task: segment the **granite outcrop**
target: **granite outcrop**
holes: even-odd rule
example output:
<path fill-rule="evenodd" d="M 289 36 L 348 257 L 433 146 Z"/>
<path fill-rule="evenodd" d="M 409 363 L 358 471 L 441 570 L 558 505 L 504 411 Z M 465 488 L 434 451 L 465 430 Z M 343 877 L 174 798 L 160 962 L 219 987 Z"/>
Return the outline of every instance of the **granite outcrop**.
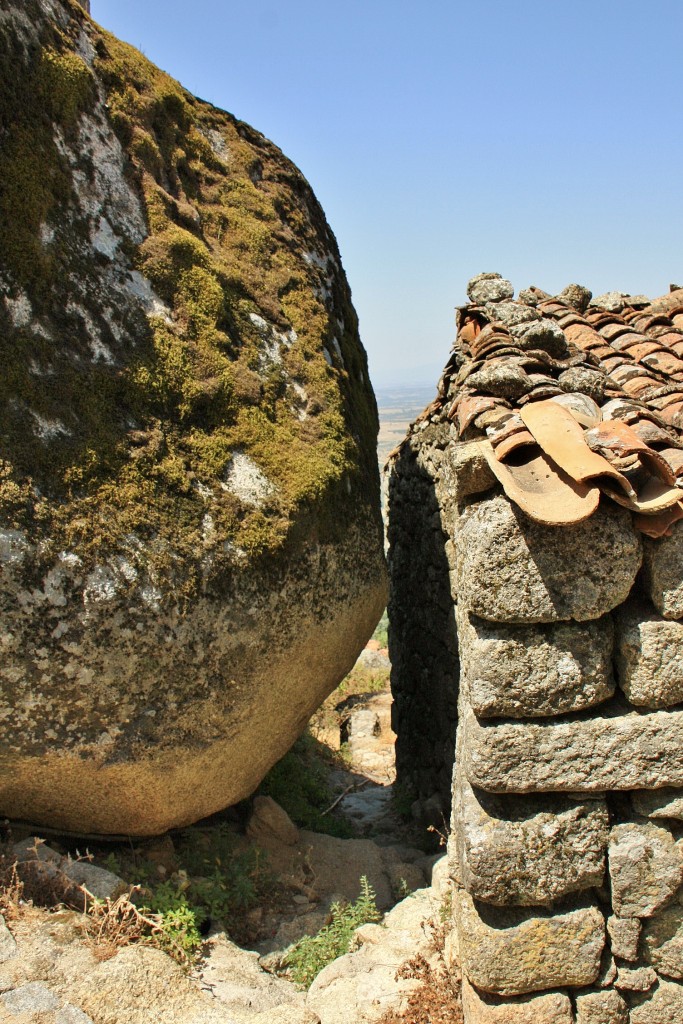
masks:
<path fill-rule="evenodd" d="M 0 127 L 0 327 L 5 353 L 0 393 L 0 814 L 81 833 L 153 834 L 200 818 L 247 796 L 303 729 L 312 712 L 350 669 L 384 608 L 386 584 L 376 456 L 377 414 L 350 294 L 334 237 L 307 181 L 270 141 L 235 117 L 196 98 L 139 53 L 98 27 L 76 0 L 8 0 L 0 13 Z"/>

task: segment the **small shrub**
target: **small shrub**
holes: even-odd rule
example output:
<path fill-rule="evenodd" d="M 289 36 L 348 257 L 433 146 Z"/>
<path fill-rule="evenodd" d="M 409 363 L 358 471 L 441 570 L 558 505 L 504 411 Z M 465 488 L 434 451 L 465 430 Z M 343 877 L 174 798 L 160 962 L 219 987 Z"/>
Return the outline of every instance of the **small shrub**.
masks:
<path fill-rule="evenodd" d="M 89 911 L 83 923 L 86 944 L 90 947 L 96 958 L 103 961 L 111 958 L 121 949 L 135 942 L 142 941 L 145 936 L 151 934 L 158 925 L 154 920 L 146 918 L 130 900 L 131 893 L 122 895 L 116 900 L 107 899 L 103 900 L 93 899 L 90 904 Z"/>
<path fill-rule="evenodd" d="M 269 866 L 267 858 L 258 848 L 251 847 L 240 849 L 235 835 L 227 825 L 221 823 L 217 828 L 205 831 L 185 829 L 177 846 L 177 855 L 189 877 L 185 890 L 188 902 L 203 915 L 199 923 L 207 918 L 222 923 L 235 941 L 249 938 L 245 926 L 245 913 L 265 902 L 272 903 L 277 897 L 277 881 Z"/>
<path fill-rule="evenodd" d="M 176 887 L 164 883 L 158 887 L 148 905 L 139 908 L 130 900 L 137 890 L 124 894 L 115 900 L 109 899 L 101 900 L 90 897 L 83 926 L 87 943 L 98 960 L 110 959 L 122 948 L 135 943 L 147 944 L 161 950 L 183 965 L 190 966 L 201 943 L 201 936 L 198 929 L 200 914 L 188 904 L 184 896 Z"/>
<path fill-rule="evenodd" d="M 0 854 L 0 912 L 6 920 L 12 920 L 19 916 L 24 900 L 24 885 L 18 875 L 16 861 L 11 861 L 5 854 Z"/>
<path fill-rule="evenodd" d="M 398 883 L 395 887 L 394 894 L 396 899 L 400 901 L 407 898 L 412 895 L 413 889 L 408 884 L 405 878 L 401 877 L 398 881 Z"/>
<path fill-rule="evenodd" d="M 287 957 L 285 963 L 289 967 L 292 979 L 297 983 L 308 988 L 320 972 L 331 962 L 349 951 L 354 930 L 364 924 L 379 921 L 381 917 L 376 905 L 374 891 L 364 875 L 360 880 L 361 891 L 357 900 L 350 904 L 334 903 L 331 908 L 332 921 L 314 936 L 305 936 L 296 944 Z"/>
<path fill-rule="evenodd" d="M 141 914 L 154 921 L 156 926 L 145 940 L 180 961 L 191 962 L 200 946 L 202 939 L 199 929 L 207 915 L 203 907 L 190 903 L 186 894 L 178 885 L 171 882 L 162 882 L 152 891 L 151 898 L 141 909 Z"/>
<path fill-rule="evenodd" d="M 152 865 L 144 859 L 144 848 L 132 851 L 132 856 L 124 851 L 111 853 L 100 861 L 105 867 L 124 878 L 134 881 L 141 894 L 136 903 L 145 903 L 145 912 L 163 915 L 165 933 L 191 957 L 200 940 L 200 933 L 207 922 L 220 922 L 236 942 L 252 939 L 245 916 L 248 911 L 266 902 L 271 904 L 278 899 L 278 883 L 263 852 L 253 847 L 244 848 L 228 823 L 223 822 L 213 827 L 184 829 L 175 840 L 175 859 L 179 869 L 161 882 Z"/>
<path fill-rule="evenodd" d="M 439 907 L 439 918 L 442 926 L 446 926 L 451 923 L 453 916 L 453 899 L 451 890 L 448 890 L 443 898 Z"/>

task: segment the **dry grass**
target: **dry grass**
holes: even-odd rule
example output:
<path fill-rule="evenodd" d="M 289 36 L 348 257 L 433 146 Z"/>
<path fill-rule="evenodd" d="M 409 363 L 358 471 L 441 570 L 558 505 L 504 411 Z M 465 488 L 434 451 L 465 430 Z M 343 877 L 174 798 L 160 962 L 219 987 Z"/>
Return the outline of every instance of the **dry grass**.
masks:
<path fill-rule="evenodd" d="M 142 915 L 130 900 L 130 894 L 124 894 L 114 901 L 109 899 L 102 901 L 93 900 L 83 926 L 86 944 L 98 960 L 103 961 L 112 958 L 118 950 L 141 940 L 154 926 L 154 922 Z"/>
<path fill-rule="evenodd" d="M 96 959 L 103 961 L 111 958 L 121 949 L 135 943 L 144 943 L 162 948 L 180 963 L 188 965 L 190 960 L 187 952 L 180 943 L 172 938 L 164 926 L 163 915 L 143 912 L 137 908 L 130 898 L 135 895 L 135 889 L 114 899 L 97 900 L 84 888 L 88 903 L 88 909 L 83 922 L 83 927 L 86 945 L 91 949 Z"/>
<path fill-rule="evenodd" d="M 419 984 L 407 997 L 406 1006 L 401 1010 L 388 1010 L 376 1024 L 463 1024 L 460 978 L 449 971 L 445 958 L 445 927 L 433 923 L 430 927 L 430 944 L 435 955 L 430 960 L 423 954 L 419 954 L 407 961 L 396 973 L 396 980 L 414 980 Z"/>
<path fill-rule="evenodd" d="M 34 906 L 52 908 L 67 906 L 80 910 L 84 909 L 85 897 L 79 887 L 65 878 L 61 872 L 55 871 L 54 865 L 39 859 L 38 850 L 40 844 L 36 843 L 35 856 L 26 860 L 19 860 L 8 845 L 0 847 L 0 910 L 6 918 L 15 919 L 27 908 Z"/>
<path fill-rule="evenodd" d="M 19 877 L 16 862 L 10 863 L 4 854 L 0 853 L 0 912 L 7 922 L 14 920 L 19 916 L 24 900 L 24 884 Z"/>

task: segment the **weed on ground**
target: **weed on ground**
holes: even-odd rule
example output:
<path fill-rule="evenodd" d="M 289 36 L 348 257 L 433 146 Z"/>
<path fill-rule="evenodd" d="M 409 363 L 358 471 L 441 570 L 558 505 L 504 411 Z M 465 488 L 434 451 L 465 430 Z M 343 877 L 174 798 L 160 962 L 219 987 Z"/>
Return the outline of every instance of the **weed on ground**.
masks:
<path fill-rule="evenodd" d="M 310 986 L 320 972 L 330 963 L 350 950 L 354 931 L 361 925 L 381 921 L 381 915 L 377 908 L 375 894 L 366 876 L 360 878 L 360 895 L 352 904 L 334 903 L 331 908 L 332 921 L 313 936 L 305 936 L 297 942 L 284 961 L 292 980 L 306 988 Z"/>
<path fill-rule="evenodd" d="M 343 838 L 350 838 L 354 834 L 351 826 L 341 815 L 328 812 L 335 799 L 329 780 L 330 771 L 336 767 L 346 767 L 341 756 L 319 740 L 308 729 L 297 741 L 289 752 L 272 768 L 259 787 L 258 793 L 272 797 L 288 814 L 298 827 Z"/>

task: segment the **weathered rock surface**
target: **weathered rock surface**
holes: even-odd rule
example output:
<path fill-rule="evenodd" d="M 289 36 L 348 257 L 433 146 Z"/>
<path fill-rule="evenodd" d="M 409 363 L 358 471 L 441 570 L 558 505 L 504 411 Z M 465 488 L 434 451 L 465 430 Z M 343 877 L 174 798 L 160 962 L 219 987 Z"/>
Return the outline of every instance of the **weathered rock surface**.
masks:
<path fill-rule="evenodd" d="M 324 1024 L 347 1024 L 351 1020 L 360 1024 L 377 1020 L 388 1009 L 400 1010 L 405 1007 L 407 995 L 416 989 L 418 983 L 410 978 L 396 979 L 398 967 L 420 954 L 436 967 L 438 958 L 431 936 L 430 924 L 438 920 L 439 902 L 432 889 L 422 889 L 395 906 L 385 918 L 382 925 L 365 925 L 356 934 L 361 948 L 332 962 L 317 977 L 308 992 L 307 1007 L 317 1013 Z"/>
<path fill-rule="evenodd" d="M 656 709 L 683 703 L 683 623 L 666 619 L 639 603 L 628 603 L 617 615 L 616 661 L 620 686 L 632 704 Z"/>
<path fill-rule="evenodd" d="M 419 985 L 408 977 L 397 984 L 395 971 L 415 955 L 425 956 L 436 970 L 450 954 L 448 939 L 442 944 L 438 928 L 450 886 L 445 856 L 429 859 L 433 883 L 394 906 L 380 925 L 366 925 L 358 930 L 354 952 L 335 962 L 333 975 L 317 992 L 321 1013 L 308 1003 L 307 994 L 287 978 L 270 973 L 281 962 L 284 945 L 276 958 L 265 958 L 235 945 L 224 932 L 213 931 L 202 948 L 201 955 L 190 972 L 156 949 L 136 944 L 117 950 L 106 944 L 93 947 L 93 939 L 85 936 L 83 915 L 61 908 L 51 912 L 29 908 L 11 916 L 12 932 L 0 937 L 0 993 L 14 1003 L 41 1013 L 40 1024 L 190 1024 L 322 1024 L 332 1024 L 344 1012 L 356 1024 L 374 1021 L 387 1008 L 405 1006 L 407 995 Z M 402 856 L 424 857 L 421 851 L 395 846 L 382 851 L 388 861 L 398 863 Z M 306 864 L 305 876 L 311 892 L 324 881 L 316 873 L 317 861 L 313 856 Z M 357 872 L 355 893 L 343 884 L 326 892 L 350 899 L 357 897 Z M 58 854 L 41 844 L 42 864 L 53 864 Z M 341 848 L 353 846 L 353 841 L 333 840 Z M 316 930 L 329 922 L 329 915 L 324 912 Z M 1 958 L 6 937 L 8 957 Z M 277 839 L 283 849 L 291 852 L 291 847 Z M 370 842 L 360 846 L 367 856 Z M 0 1000 L 0 1018 L 4 1023 L 3 1004 Z M 359 866 L 349 850 L 354 869 Z"/>
<path fill-rule="evenodd" d="M 18 948 L 17 956 L 3 964 L 0 1018 L 12 1022 L 16 1015 L 11 1006 L 20 1006 L 23 1013 L 42 1013 L 38 1018 L 17 1016 L 17 1024 L 36 1019 L 47 1024 L 86 1024 L 89 1020 L 102 1024 L 159 1024 L 228 1024 L 233 1019 L 219 1001 L 198 986 L 176 962 L 158 950 L 139 945 L 122 948 L 112 958 L 99 962 L 93 951 L 83 943 L 79 916 L 71 911 L 55 915 L 35 916 L 12 922 Z"/>
<path fill-rule="evenodd" d="M 306 1000 L 304 994 L 297 991 L 293 983 L 266 973 L 259 965 L 257 953 L 244 950 L 232 943 L 223 932 L 210 937 L 199 973 L 202 987 L 209 990 L 218 1003 L 229 1011 L 236 1024 L 249 1024 L 258 1013 L 272 1013 L 279 1007 L 292 1005 L 292 1009 L 300 1010 Z"/>
<path fill-rule="evenodd" d="M 444 489 L 458 502 L 474 494 L 482 493 L 496 486 L 497 481 L 488 464 L 479 441 L 449 445 L 443 453 L 442 458 L 441 470 Z"/>
<path fill-rule="evenodd" d="M 653 603 L 662 616 L 668 619 L 676 619 L 683 618 L 683 580 L 679 569 L 683 559 L 683 531 L 681 523 L 676 523 L 672 528 L 670 536 L 666 536 L 656 541 L 648 540 L 644 543 L 644 580 L 646 588 Z"/>
<path fill-rule="evenodd" d="M 633 712 L 618 705 L 595 709 L 594 717 L 571 720 L 528 723 L 481 723 L 465 708 L 463 726 L 463 760 L 465 771 L 472 785 L 491 792 L 534 792 L 565 791 L 596 792 L 683 785 L 683 747 L 680 740 L 683 723 L 683 711 L 652 711 L 648 713 Z"/>
<path fill-rule="evenodd" d="M 115 899 L 131 887 L 121 878 L 112 872 L 83 859 L 74 859 L 70 856 L 63 856 L 38 837 L 30 837 L 14 844 L 11 851 L 16 861 L 16 874 L 21 883 L 30 882 L 32 886 L 64 894 L 64 898 L 68 895 L 70 904 L 84 909 L 89 896 L 100 900 Z"/>
<path fill-rule="evenodd" d="M 192 821 L 247 796 L 300 732 L 313 710 L 349 670 L 381 613 L 386 598 L 375 444 L 378 418 L 337 244 L 307 183 L 276 147 L 244 123 L 193 97 L 136 51 L 105 33 L 68 0 L 8 0 L 0 26 L 1 74 L 14 85 L 0 97 L 0 119 L 8 126 L 0 157 L 0 327 L 9 352 L 0 389 L 2 478 L 0 482 L 0 814 L 69 829 L 100 833 L 151 834 Z"/>
<path fill-rule="evenodd" d="M 576 1006 L 576 1024 L 629 1024 L 629 1016 L 628 1005 L 620 994 L 613 990 L 607 990 L 577 994 L 575 1002 Z"/>
<path fill-rule="evenodd" d="M 611 949 L 614 956 L 634 962 L 638 956 L 638 947 L 642 926 L 639 918 L 622 918 L 616 915 L 611 915 L 607 920 L 607 926 Z"/>
<path fill-rule="evenodd" d="M 617 975 L 614 981 L 615 988 L 624 992 L 645 992 L 652 988 L 658 980 L 656 972 L 650 967 L 635 967 L 620 965 L 617 971 Z"/>
<path fill-rule="evenodd" d="M 16 955 L 16 943 L 3 918 L 0 914 L 0 963 L 11 958 Z"/>
<path fill-rule="evenodd" d="M 642 816 L 655 819 L 668 818 L 683 820 L 683 789 L 666 787 L 661 789 L 634 791 L 631 795 L 631 799 L 635 812 Z"/>
<path fill-rule="evenodd" d="M 549 914 L 538 912 L 534 915 L 517 909 L 492 907 L 476 902 L 461 889 L 455 900 L 463 972 L 478 989 L 497 995 L 517 995 L 564 986 L 580 986 L 593 984 L 598 975 L 605 936 L 604 918 L 596 907 L 586 907 Z"/>
<path fill-rule="evenodd" d="M 498 273 L 482 273 L 474 277 L 468 282 L 467 289 L 468 296 L 473 303 L 482 304 L 489 302 L 495 302 L 511 298 L 514 294 L 514 288 L 511 282 L 505 279 Z"/>
<path fill-rule="evenodd" d="M 391 588 L 389 604 L 389 645 L 392 664 L 391 678 L 393 699 L 392 720 L 396 735 L 396 770 L 419 800 L 419 816 L 424 821 L 433 814 L 434 796 L 441 802 L 436 818 L 429 823 L 440 826 L 443 810 L 447 818 L 450 800 L 457 706 L 458 664 L 457 637 L 449 574 L 447 528 L 440 513 L 434 477 L 439 473 L 438 464 L 451 435 L 447 428 L 439 426 L 433 456 L 423 461 L 409 443 L 405 445 L 392 471 L 389 501 L 402 512 L 392 517 L 388 525 L 391 567 Z M 429 595 L 429 601 L 415 601 L 415 594 Z"/>
<path fill-rule="evenodd" d="M 485 993 L 480 993 L 469 984 L 467 978 L 463 977 L 462 986 L 462 1000 L 465 1024 L 573 1024 L 574 1019 L 570 1000 L 566 994 L 553 992 L 502 1001 L 498 998 Z"/>
<path fill-rule="evenodd" d="M 673 982 L 660 981 L 656 988 L 652 990 L 643 1000 L 631 1008 L 630 1015 L 630 1024 L 678 1024 L 683 1018 L 683 986 Z"/>
<path fill-rule="evenodd" d="M 457 552 L 456 583 L 458 598 L 468 610 L 482 618 L 497 622 L 536 623 L 574 619 L 580 621 L 598 618 L 626 600 L 642 560 L 641 543 L 627 512 L 601 508 L 586 522 L 560 529 L 540 525 L 528 519 L 502 495 L 495 495 L 467 507 L 463 512 L 455 539 Z"/>
<path fill-rule="evenodd" d="M 51 992 L 47 986 L 37 982 L 32 982 L 0 995 L 0 1002 L 5 1010 L 12 1015 L 40 1013 L 53 1010 L 59 1010 L 61 1001 Z"/>
<path fill-rule="evenodd" d="M 659 973 L 683 981 L 683 907 L 676 903 L 660 911 L 646 922 L 644 928 L 644 943 L 647 959 Z"/>
<path fill-rule="evenodd" d="M 429 721 L 452 715 L 453 702 L 436 701 L 445 687 L 456 697 L 449 869 L 457 890 L 454 934 L 462 952 L 465 1022 L 570 1019 L 576 1024 L 660 1024 L 683 1020 L 679 989 L 666 979 L 683 980 L 683 744 L 683 524 L 661 537 L 677 514 L 675 504 L 657 518 L 627 514 L 604 478 L 591 479 L 604 494 L 586 496 L 580 487 L 598 452 L 630 458 L 620 464 L 638 489 L 654 465 L 629 429 L 654 448 L 669 446 L 672 467 L 683 421 L 674 391 L 682 375 L 683 287 L 651 305 L 647 297 L 613 293 L 591 302 L 590 290 L 573 284 L 554 297 L 532 286 L 513 302 L 510 285 L 498 275 L 483 274 L 469 282 L 470 303 L 456 311 L 457 335 L 433 399 L 391 457 L 390 558 L 401 580 L 392 597 L 394 675 L 399 741 L 413 750 L 397 773 L 420 797 L 413 806 L 422 808 L 431 788 L 441 791 L 443 764 L 432 754 Z M 457 637 L 432 625 L 448 622 L 455 615 Z M 419 728 L 411 725 L 413 708 L 421 709 Z"/>
<path fill-rule="evenodd" d="M 277 804 L 275 800 L 268 796 L 258 795 L 253 801 L 251 817 L 247 825 L 246 833 L 253 840 L 267 844 L 273 840 L 289 846 L 297 845 L 300 837 L 298 829 L 284 809 Z"/>
<path fill-rule="evenodd" d="M 342 839 L 301 829 L 296 845 L 261 836 L 258 843 L 267 853 L 270 867 L 281 877 L 288 886 L 314 898 L 330 896 L 352 902 L 359 896 L 359 877 L 365 875 L 376 894 L 378 907 L 384 911 L 395 903 L 390 880 L 390 870 L 400 859 L 392 847 L 382 848 L 369 839 Z"/>
<path fill-rule="evenodd" d="M 607 809 L 603 800 L 579 802 L 552 798 L 508 798 L 504 802 L 481 791 L 474 791 L 461 771 L 456 771 L 454 783 L 454 801 L 458 809 L 450 842 L 454 845 L 458 880 L 476 898 L 492 904 L 526 906 L 549 903 L 571 893 L 602 885 L 609 826 Z"/>
<path fill-rule="evenodd" d="M 633 918 L 651 917 L 658 909 L 671 900 L 683 882 L 683 856 L 670 831 L 652 823 L 642 824 L 627 823 L 615 826 L 610 833 L 609 852 L 609 867 L 613 908 L 620 917 Z"/>
<path fill-rule="evenodd" d="M 494 625 L 470 615 L 459 606 L 457 615 L 461 665 L 461 685 L 466 688 L 469 701 L 475 713 L 482 717 L 540 717 L 576 711 L 593 706 L 612 696 L 614 689 L 611 666 L 613 639 L 613 629 L 610 616 L 580 626 L 564 623 L 533 626 Z"/>

